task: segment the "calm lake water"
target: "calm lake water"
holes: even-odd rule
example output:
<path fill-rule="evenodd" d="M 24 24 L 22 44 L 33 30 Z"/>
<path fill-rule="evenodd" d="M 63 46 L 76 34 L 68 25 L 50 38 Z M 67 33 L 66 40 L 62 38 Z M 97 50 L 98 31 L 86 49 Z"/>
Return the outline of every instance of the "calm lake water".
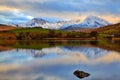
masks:
<path fill-rule="evenodd" d="M 120 80 L 120 41 L 54 41 L 56 42 L 52 41 L 1 41 L 0 44 L 0 80 L 79 80 L 75 75 L 74 77 L 73 72 L 76 70 L 84 71 L 91 74 L 90 75 L 90 76 L 83 79 L 81 80 Z"/>

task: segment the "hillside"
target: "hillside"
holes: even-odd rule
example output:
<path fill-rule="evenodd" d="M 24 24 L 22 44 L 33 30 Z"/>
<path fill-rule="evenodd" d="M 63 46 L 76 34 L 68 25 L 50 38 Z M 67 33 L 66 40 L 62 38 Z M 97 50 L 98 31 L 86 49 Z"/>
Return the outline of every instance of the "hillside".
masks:
<path fill-rule="evenodd" d="M 103 27 L 101 27 L 93 30 L 101 33 L 110 34 L 120 34 L 120 23 L 111 25 Z"/>
<path fill-rule="evenodd" d="M 71 36 L 73 33 L 74 32 L 69 32 L 58 30 L 53 30 L 40 28 L 36 27 L 37 28 L 22 28 L 11 30 L 11 32 L 15 34 L 17 37 L 17 38 L 21 40 L 21 39 L 24 40 L 29 39 L 33 39 L 38 40 L 44 38 L 63 38 Z M 76 31 L 74 34 L 78 35 L 77 34 Z"/>
<path fill-rule="evenodd" d="M 120 32 L 120 23 L 116 24 L 114 24 L 102 27 L 93 29 L 88 29 L 90 28 L 85 29 L 79 28 L 81 29 L 73 30 L 77 32 L 91 33 L 93 31 L 95 31 L 102 34 L 110 34 L 108 35 L 113 34 L 119 34 Z"/>
<path fill-rule="evenodd" d="M 15 29 L 16 27 L 11 26 L 2 24 L 0 24 L 0 31 L 5 31 Z"/>
<path fill-rule="evenodd" d="M 79 39 L 93 39 L 91 35 L 88 33 L 79 32 L 71 31 L 58 30 L 44 29 L 40 27 L 36 27 L 32 28 L 18 28 L 6 31 L 0 31 L 0 39 L 5 40 L 17 40 L 15 39 L 20 40 L 36 40 L 47 39 L 51 39 L 49 40 L 54 39 L 60 40 L 64 39 L 68 40 L 73 39 L 71 40 L 76 39 L 76 40 Z"/>
<path fill-rule="evenodd" d="M 81 30 L 76 31 L 72 31 L 58 30 L 45 29 L 40 27 L 28 28 L 16 28 L 11 26 L 1 25 L 2 27 L 0 28 L 4 27 L 6 28 L 1 29 L 0 35 L 0 39 L 7 39 L 5 40 L 10 39 L 25 40 L 34 40 L 49 39 L 59 39 L 57 40 L 66 39 L 88 39 L 86 40 L 91 39 L 101 39 L 105 38 L 108 39 L 112 39 L 111 35 L 115 34 L 114 35 L 114 38 L 119 38 L 120 36 L 120 23 L 118 24 L 116 24 L 103 27 L 95 29 L 87 29 L 89 30 L 85 29 L 80 31 Z"/>

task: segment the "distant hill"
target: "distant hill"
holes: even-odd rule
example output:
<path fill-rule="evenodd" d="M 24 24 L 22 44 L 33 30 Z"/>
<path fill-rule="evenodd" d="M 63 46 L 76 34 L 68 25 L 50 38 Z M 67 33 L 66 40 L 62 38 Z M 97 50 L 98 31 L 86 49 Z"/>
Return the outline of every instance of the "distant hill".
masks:
<path fill-rule="evenodd" d="M 0 24 L 0 31 L 5 31 L 15 29 L 16 27 L 8 25 Z"/>
<path fill-rule="evenodd" d="M 107 26 L 101 27 L 93 30 L 101 33 L 112 34 L 120 34 L 120 23 L 116 24 L 115 24 Z"/>
<path fill-rule="evenodd" d="M 118 24 L 113 24 L 106 26 L 93 29 L 88 29 L 90 28 L 85 29 L 81 29 L 83 28 L 77 30 L 73 30 L 77 32 L 82 32 L 89 33 L 93 31 L 95 31 L 99 33 L 106 34 L 113 34 L 117 35 L 115 34 L 120 35 L 120 23 L 116 23 Z"/>

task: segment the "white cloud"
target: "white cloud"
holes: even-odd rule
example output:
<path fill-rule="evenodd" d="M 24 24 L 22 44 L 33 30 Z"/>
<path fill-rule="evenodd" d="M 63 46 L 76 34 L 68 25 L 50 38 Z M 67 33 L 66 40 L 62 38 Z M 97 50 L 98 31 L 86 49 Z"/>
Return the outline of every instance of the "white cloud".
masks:
<path fill-rule="evenodd" d="M 13 11 L 13 13 L 17 13 L 14 11 L 18 11 L 17 10 L 23 14 L 26 14 L 26 16 L 33 16 L 31 17 L 27 17 L 27 18 L 38 17 L 54 17 L 72 19 L 76 19 L 81 18 L 79 14 L 80 13 L 86 14 L 83 16 L 87 16 L 86 15 L 91 13 L 98 14 L 99 16 L 103 15 L 107 16 L 105 15 L 109 14 L 117 16 L 120 16 L 120 9 L 119 11 L 120 0 L 112 1 L 114 0 L 2 0 L 0 3 L 0 12 L 3 11 L 7 13 L 7 11 Z M 114 17 L 112 21 L 111 19 L 111 21 L 116 22 L 120 21 L 118 20 L 119 21 L 116 20 L 114 21 Z M 6 15 L 0 14 L 4 16 Z"/>

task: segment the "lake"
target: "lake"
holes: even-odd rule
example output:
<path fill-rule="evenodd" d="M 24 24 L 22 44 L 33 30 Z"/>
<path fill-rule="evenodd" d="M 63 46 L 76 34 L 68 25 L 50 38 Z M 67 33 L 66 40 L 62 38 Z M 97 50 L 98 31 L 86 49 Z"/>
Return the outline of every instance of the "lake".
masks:
<path fill-rule="evenodd" d="M 111 40 L 105 41 L 79 41 L 80 40 L 73 41 L 75 40 L 67 41 L 68 40 L 58 41 L 47 40 L 39 41 L 11 41 L 5 40 L 7 41 L 0 41 L 0 80 L 80 80 L 74 74 L 73 76 L 73 72 L 77 70 L 84 71 L 90 74 L 90 76 L 82 79 L 83 80 L 120 80 L 120 41 L 109 41 Z"/>

